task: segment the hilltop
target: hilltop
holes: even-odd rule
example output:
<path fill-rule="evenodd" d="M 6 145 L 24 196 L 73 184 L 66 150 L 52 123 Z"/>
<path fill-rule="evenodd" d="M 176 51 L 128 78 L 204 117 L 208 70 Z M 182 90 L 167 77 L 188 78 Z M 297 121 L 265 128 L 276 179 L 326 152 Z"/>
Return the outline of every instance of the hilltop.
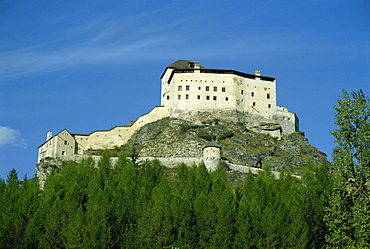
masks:
<path fill-rule="evenodd" d="M 297 132 L 282 136 L 279 138 L 275 137 L 255 131 L 258 127 L 250 127 L 244 122 L 231 122 L 230 120 L 205 118 L 196 122 L 177 118 L 166 118 L 147 124 L 136 131 L 124 147 L 131 146 L 140 145 L 139 157 L 170 158 L 202 157 L 202 148 L 209 144 L 210 140 L 215 140 L 222 149 L 222 162 L 225 164 L 235 164 L 252 167 L 261 168 L 265 165 L 270 166 L 273 170 L 294 169 L 295 172 L 299 172 L 303 166 L 310 162 L 317 164 L 327 161 L 325 154 L 309 144 L 308 139 L 305 137 L 303 132 Z M 89 154 L 95 155 L 100 154 L 102 150 L 90 150 Z M 274 129 L 265 123 L 260 123 L 261 127 L 265 127 L 265 129 Z"/>

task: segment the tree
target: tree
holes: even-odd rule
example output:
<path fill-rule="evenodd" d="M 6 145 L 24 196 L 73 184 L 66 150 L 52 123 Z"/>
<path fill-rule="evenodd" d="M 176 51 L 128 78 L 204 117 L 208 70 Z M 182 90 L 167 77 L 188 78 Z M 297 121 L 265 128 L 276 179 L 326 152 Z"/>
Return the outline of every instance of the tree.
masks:
<path fill-rule="evenodd" d="M 343 96 L 338 101 L 339 106 L 334 108 L 337 111 L 335 124 L 340 128 L 330 133 L 335 137 L 337 146 L 333 150 L 333 157 L 335 165 L 342 175 L 348 178 L 353 178 L 359 181 L 365 181 L 368 179 L 370 167 L 370 124 L 369 120 L 370 114 L 370 101 L 361 90 L 358 92 L 352 92 L 350 96 L 346 91 L 343 90 Z"/>
<path fill-rule="evenodd" d="M 369 189 L 370 153 L 370 103 L 369 98 L 365 96 L 362 90 L 349 94 L 343 90 L 343 95 L 338 100 L 338 107 L 335 107 L 336 113 L 336 119 L 335 123 L 339 128 L 331 133 L 335 137 L 337 146 L 333 149 L 333 159 L 336 172 L 333 192 L 330 198 L 329 205 L 325 219 L 329 232 L 327 236 L 327 242 L 329 247 L 341 247 L 364 248 L 370 244 L 370 193 Z"/>

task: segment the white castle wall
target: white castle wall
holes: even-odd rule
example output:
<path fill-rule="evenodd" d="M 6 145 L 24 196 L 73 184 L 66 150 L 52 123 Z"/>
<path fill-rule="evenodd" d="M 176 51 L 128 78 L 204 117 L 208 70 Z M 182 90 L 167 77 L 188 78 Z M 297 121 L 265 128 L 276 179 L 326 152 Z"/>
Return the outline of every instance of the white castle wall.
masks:
<path fill-rule="evenodd" d="M 67 160 L 74 154 L 75 154 L 75 140 L 67 130 L 63 130 L 55 136 L 51 138 L 47 137 L 50 138 L 43 144 L 39 147 L 38 159 L 38 163 L 43 159 L 49 157 L 53 158 L 57 157 L 62 159 Z M 50 134 L 49 131 L 48 134 Z"/>
<path fill-rule="evenodd" d="M 155 107 L 152 111 L 140 117 L 130 126 L 117 126 L 109 130 L 95 131 L 87 135 L 83 134 L 78 134 L 74 135 L 75 138 L 78 145 L 78 154 L 83 154 L 83 151 L 90 149 L 102 149 L 111 148 L 115 146 L 120 146 L 126 143 L 134 133 L 137 130 L 141 127 L 149 123 L 163 118 L 168 116 L 169 114 L 167 109 L 163 107 L 159 106 L 160 107 Z"/>
<path fill-rule="evenodd" d="M 161 162 L 165 167 L 169 168 L 173 168 L 178 166 L 183 163 L 190 166 L 191 165 L 199 165 L 203 161 L 201 157 L 165 157 L 167 158 L 159 157 L 140 157 L 138 162 L 148 160 L 152 161 L 153 160 L 157 160 Z M 75 154 L 69 159 L 78 162 L 85 158 L 89 157 L 91 156 L 92 158 L 97 164 L 101 157 L 101 156 L 92 155 L 79 155 Z M 118 157 L 111 157 L 111 163 L 114 165 L 118 159 Z"/>
<path fill-rule="evenodd" d="M 262 80 L 257 75 L 253 79 L 232 74 L 204 73 L 200 70 L 196 70 L 185 73 L 173 73 L 174 69 L 168 68 L 162 78 L 162 98 L 161 102 L 163 106 L 167 107 L 171 113 L 187 110 L 232 110 L 245 111 L 265 116 L 270 116 L 275 112 L 276 104 L 276 91 L 275 80 Z"/>
<path fill-rule="evenodd" d="M 140 117 L 130 126 L 117 126 L 109 130 L 95 131 L 89 134 L 72 134 L 65 130 L 62 131 L 39 147 L 38 159 L 38 163 L 43 159 L 47 157 L 57 158 L 61 158 L 64 160 L 71 160 L 74 154 L 82 155 L 87 149 L 104 149 L 111 148 L 115 146 L 120 146 L 126 143 L 136 130 L 145 125 L 168 116 L 169 114 L 167 108 L 161 107 L 155 107 L 152 111 Z M 68 141 L 68 146 L 67 146 L 64 141 Z"/>

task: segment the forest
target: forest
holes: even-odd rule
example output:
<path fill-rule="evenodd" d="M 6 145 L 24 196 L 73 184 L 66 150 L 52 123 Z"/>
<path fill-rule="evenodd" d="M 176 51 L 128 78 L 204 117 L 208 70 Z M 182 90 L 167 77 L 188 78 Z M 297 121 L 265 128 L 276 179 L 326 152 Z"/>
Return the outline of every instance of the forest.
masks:
<path fill-rule="evenodd" d="M 167 169 L 157 161 L 132 161 L 122 152 L 115 163 L 111 163 L 109 151 L 105 151 L 97 165 L 90 157 L 79 162 L 65 161 L 61 170 L 52 171 L 41 189 L 37 177 L 30 179 L 20 179 L 15 169 L 9 172 L 7 179 L 0 179 L 0 248 L 370 248 L 370 184 L 369 180 L 370 158 L 370 143 L 369 100 L 361 91 L 349 93 L 344 91 L 335 108 L 337 130 L 332 132 L 337 145 L 333 151 L 333 164 L 307 164 L 300 178 L 293 175 L 289 171 L 281 173 L 279 178 L 274 177 L 267 164 L 259 175 L 247 174 L 242 182 L 231 181 L 228 173 L 221 164 L 216 171 L 208 172 L 204 165 L 180 165 L 174 169 Z"/>

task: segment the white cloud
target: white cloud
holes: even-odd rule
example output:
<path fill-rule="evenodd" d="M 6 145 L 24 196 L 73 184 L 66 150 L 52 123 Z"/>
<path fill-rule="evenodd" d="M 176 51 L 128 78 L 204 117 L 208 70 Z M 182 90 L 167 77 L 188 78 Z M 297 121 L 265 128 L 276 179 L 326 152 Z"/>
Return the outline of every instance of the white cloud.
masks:
<path fill-rule="evenodd" d="M 25 146 L 26 144 L 24 140 L 20 138 L 21 134 L 18 130 L 13 129 L 9 127 L 4 126 L 0 126 L 0 148 L 6 146 L 6 145 L 17 146 Z"/>

